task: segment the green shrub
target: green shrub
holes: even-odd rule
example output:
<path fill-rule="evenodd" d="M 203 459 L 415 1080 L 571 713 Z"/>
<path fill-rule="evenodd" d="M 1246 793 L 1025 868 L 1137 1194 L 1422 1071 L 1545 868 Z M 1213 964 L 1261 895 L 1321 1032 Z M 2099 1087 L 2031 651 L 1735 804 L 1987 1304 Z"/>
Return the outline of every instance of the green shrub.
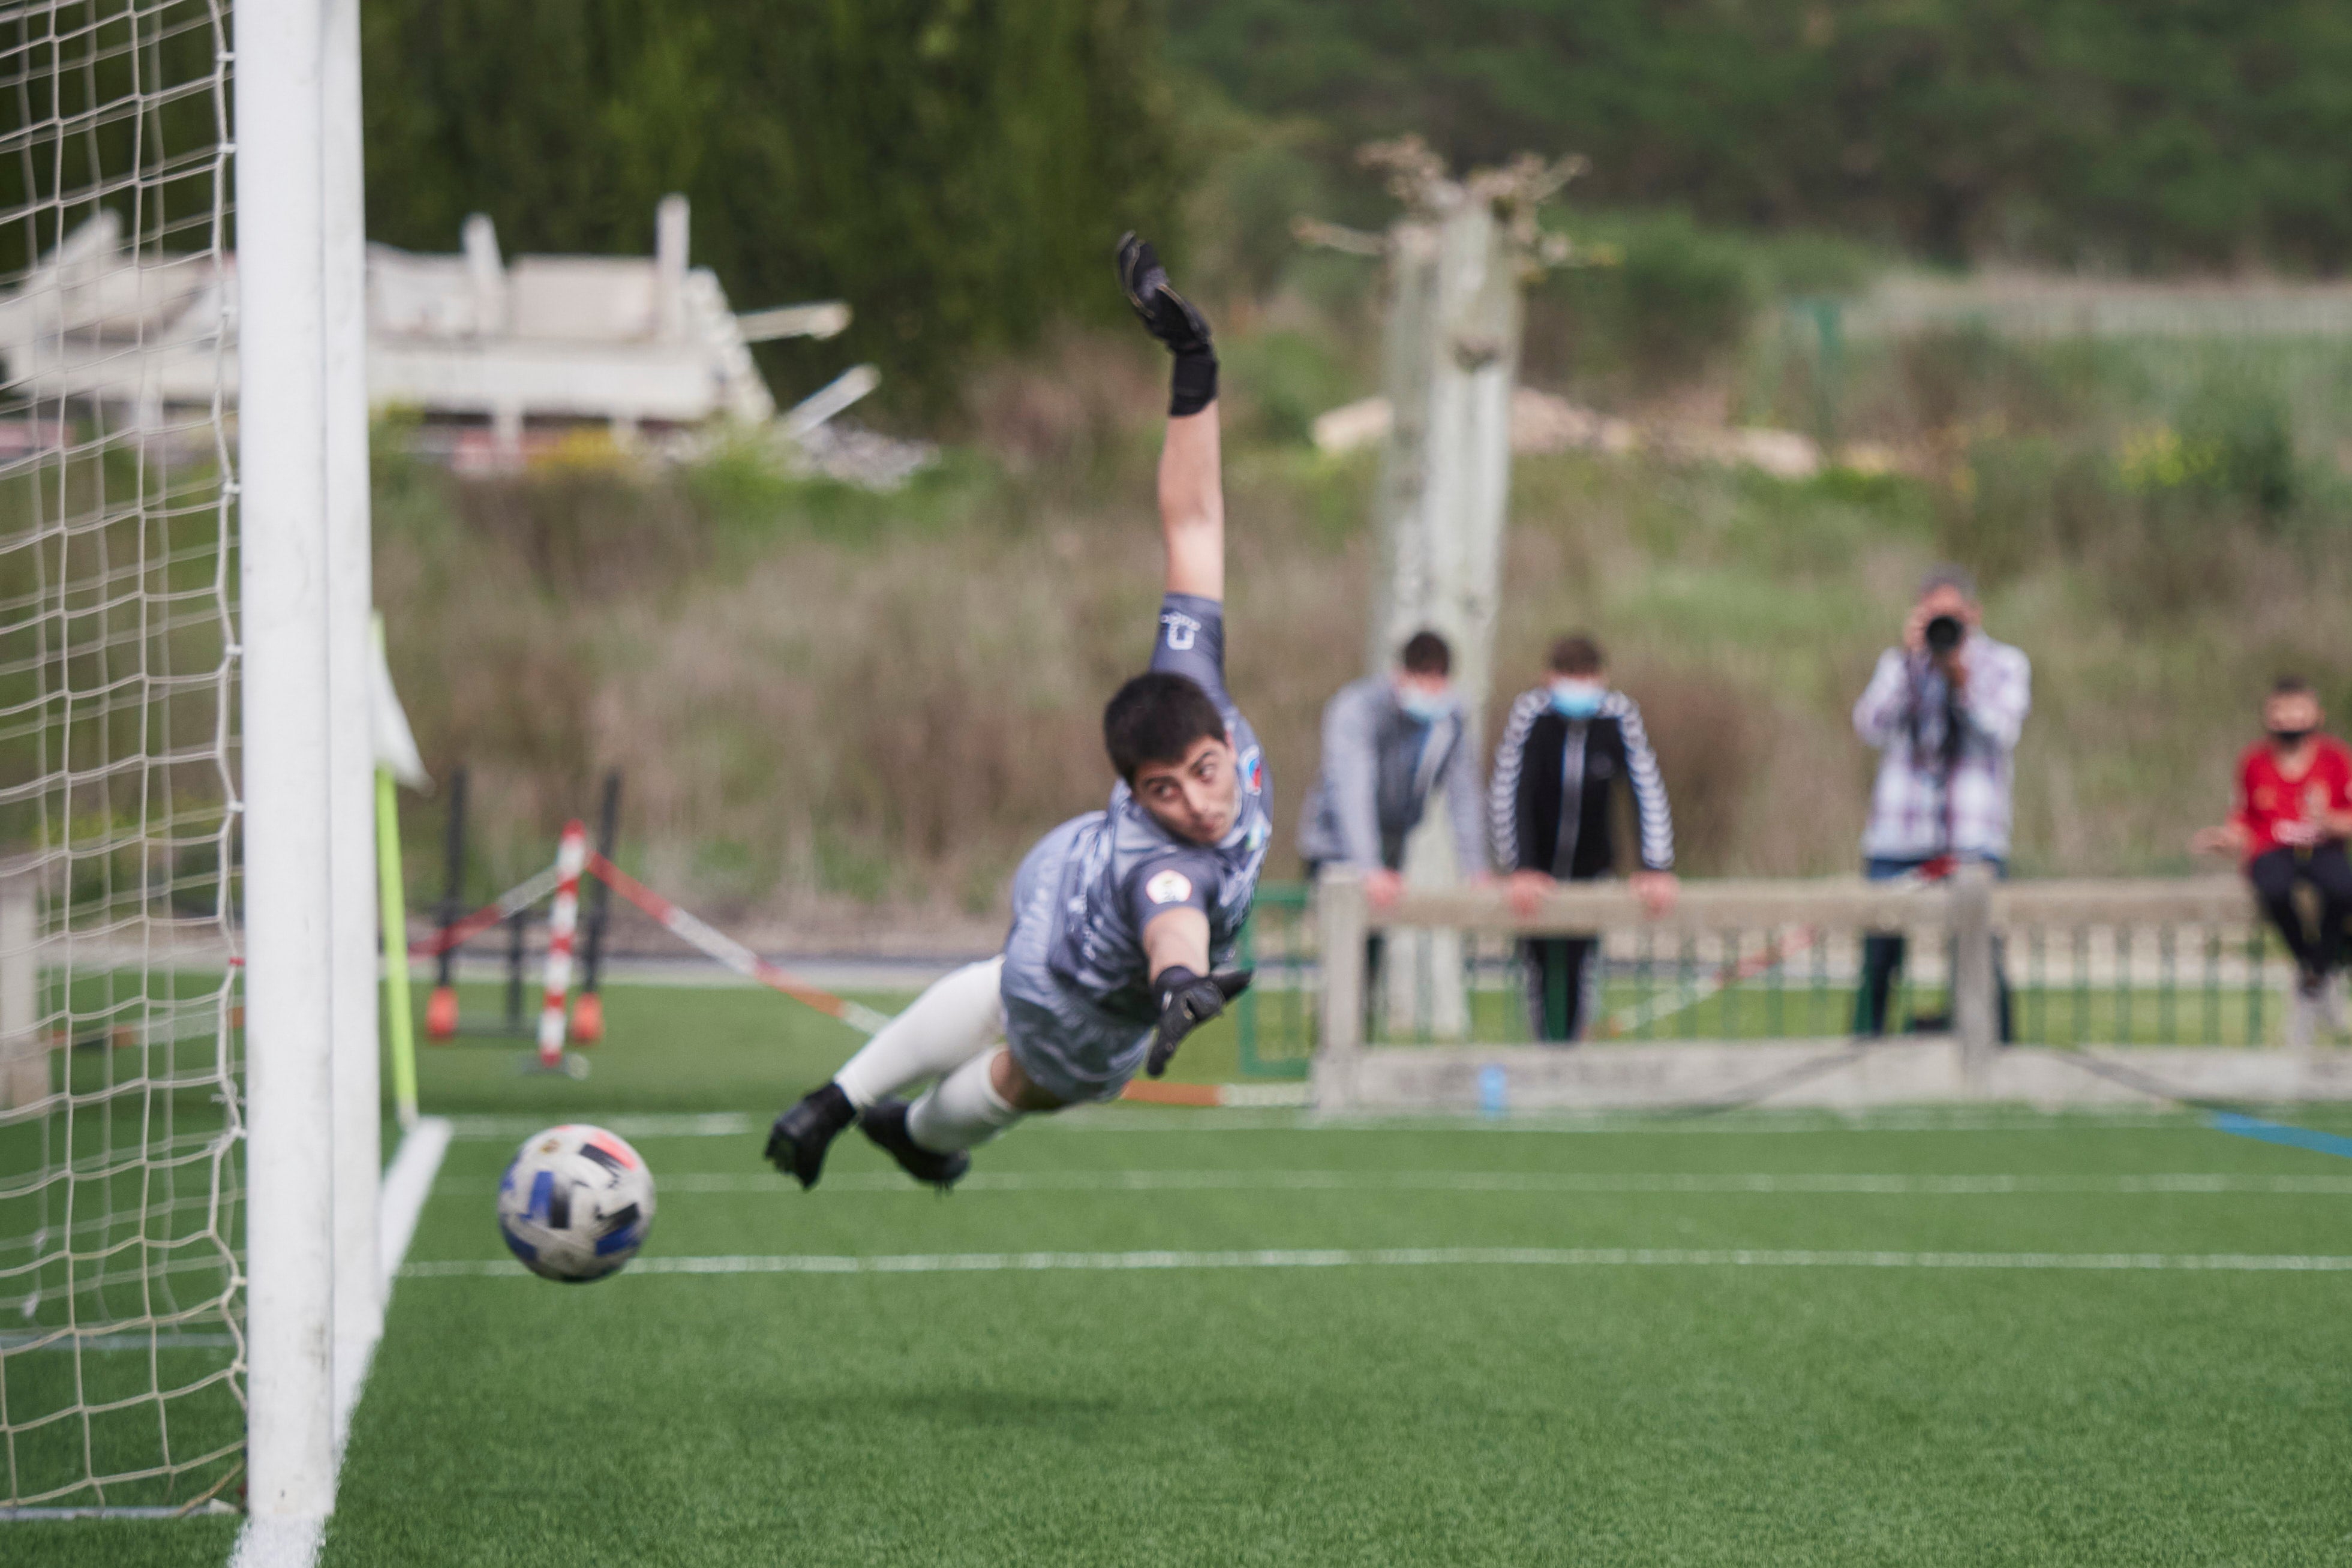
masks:
<path fill-rule="evenodd" d="M 1680 212 L 1577 224 L 1571 229 L 1591 264 L 1554 270 L 1530 300 L 1528 355 L 1532 373 L 1612 384 L 1635 393 L 1652 393 L 1694 375 L 1738 349 L 1761 294 L 1759 273 L 1747 247 L 1735 236 L 1704 230 Z"/>
<path fill-rule="evenodd" d="M 1772 228 L 1806 225 L 1882 237 L 1942 259 L 2018 251 L 2070 265 L 2095 257 L 2142 269 L 2181 260 L 2235 265 L 2256 254 L 2310 268 L 2340 268 L 2352 252 L 2352 103 L 2339 86 L 2352 71 L 2352 32 L 2330 5 L 2081 5 L 2058 0 L 1643 4 L 1587 0 L 1218 0 L 1171 9 L 1173 54 L 1261 115 L 1319 117 L 1342 142 L 1418 131 L 1454 160 L 1496 161 L 1520 150 L 1588 154 L 1596 200 L 1684 205 L 1713 222 Z"/>
<path fill-rule="evenodd" d="M 1265 297 L 1301 252 L 1293 234 L 1293 221 L 1302 216 L 1328 217 L 1334 201 L 1327 169 L 1329 152 L 1311 127 L 1245 121 L 1236 117 L 1213 128 L 1202 138 L 1217 147 L 1189 207 L 1190 249 L 1198 263 L 1189 273 L 1186 288 L 1206 300 Z"/>
<path fill-rule="evenodd" d="M 2249 508 L 2266 520 L 2276 520 L 2294 509 L 2299 489 L 2292 417 L 2276 388 L 2251 380 L 2209 381 L 2184 409 L 2180 419 L 2182 445 L 2199 458 L 2199 481 L 2219 496 Z"/>
<path fill-rule="evenodd" d="M 1279 331 L 1237 338 L 1221 353 L 1224 363 L 1223 383 L 1234 388 L 1230 399 L 1237 435 L 1286 444 L 1309 441 L 1312 423 L 1318 415 L 1358 395 L 1360 389 L 1328 342 L 1299 331 Z"/>
<path fill-rule="evenodd" d="M 2056 503 L 2063 474 L 2078 458 L 2063 442 L 2043 436 L 1981 439 L 1969 448 L 1960 478 L 1949 492 L 1941 535 L 1943 553 L 1969 566 L 1988 587 L 2006 583 L 2049 558 L 2060 532 Z"/>

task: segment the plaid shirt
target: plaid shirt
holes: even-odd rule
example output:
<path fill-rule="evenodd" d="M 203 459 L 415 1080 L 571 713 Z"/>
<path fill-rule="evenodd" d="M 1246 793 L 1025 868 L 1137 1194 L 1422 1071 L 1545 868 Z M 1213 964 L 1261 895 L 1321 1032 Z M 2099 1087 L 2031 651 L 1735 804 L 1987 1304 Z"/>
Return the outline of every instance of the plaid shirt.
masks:
<path fill-rule="evenodd" d="M 1946 852 L 2005 858 L 2009 855 L 2011 823 L 2012 755 L 2031 704 L 2031 664 L 2022 651 L 1971 630 L 1962 648 L 1969 678 L 1955 705 L 1948 702 L 1947 682 L 1926 655 L 1886 649 L 1852 715 L 1856 732 L 1864 742 L 1884 752 L 1862 846 L 1866 858 L 1923 858 Z M 1948 706 L 1955 708 L 1959 725 L 1958 755 L 1946 779 L 1946 721 Z"/>

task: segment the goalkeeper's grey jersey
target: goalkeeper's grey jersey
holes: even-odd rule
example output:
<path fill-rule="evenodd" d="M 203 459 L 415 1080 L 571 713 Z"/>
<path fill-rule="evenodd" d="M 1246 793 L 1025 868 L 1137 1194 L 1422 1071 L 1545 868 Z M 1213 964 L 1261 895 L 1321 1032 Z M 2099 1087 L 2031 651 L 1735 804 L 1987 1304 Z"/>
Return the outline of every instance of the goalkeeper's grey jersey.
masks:
<path fill-rule="evenodd" d="M 1055 893 L 1045 915 L 1053 922 L 1044 945 L 1049 976 L 1112 1016 L 1149 1025 L 1155 1016 L 1141 932 L 1150 918 L 1175 908 L 1199 908 L 1208 916 L 1213 963 L 1228 963 L 1248 913 L 1270 837 L 1270 788 L 1260 742 L 1227 692 L 1223 674 L 1222 606 L 1214 600 L 1171 593 L 1164 597 L 1151 668 L 1187 676 L 1204 689 L 1223 714 L 1236 751 L 1240 811 L 1223 842 L 1203 847 L 1163 830 L 1121 783 L 1114 787 L 1108 808 L 1062 824 L 1033 850 L 1017 882 L 1052 877 Z M 1008 955 L 1007 994 L 1035 976 L 1016 976 Z"/>

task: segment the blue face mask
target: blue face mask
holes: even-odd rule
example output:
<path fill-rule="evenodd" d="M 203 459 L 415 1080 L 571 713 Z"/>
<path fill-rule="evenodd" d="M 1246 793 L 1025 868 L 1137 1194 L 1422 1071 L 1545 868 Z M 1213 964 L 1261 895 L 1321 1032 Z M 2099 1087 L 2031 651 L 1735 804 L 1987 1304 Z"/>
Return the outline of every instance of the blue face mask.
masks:
<path fill-rule="evenodd" d="M 1402 712 L 1423 723 L 1433 723 L 1447 713 L 1451 706 L 1450 694 L 1432 694 L 1416 688 L 1405 687 L 1400 689 L 1398 700 Z"/>
<path fill-rule="evenodd" d="M 1564 717 L 1576 720 L 1587 720 L 1598 715 L 1607 689 L 1600 682 L 1572 678 L 1558 678 L 1550 682 L 1551 706 Z"/>

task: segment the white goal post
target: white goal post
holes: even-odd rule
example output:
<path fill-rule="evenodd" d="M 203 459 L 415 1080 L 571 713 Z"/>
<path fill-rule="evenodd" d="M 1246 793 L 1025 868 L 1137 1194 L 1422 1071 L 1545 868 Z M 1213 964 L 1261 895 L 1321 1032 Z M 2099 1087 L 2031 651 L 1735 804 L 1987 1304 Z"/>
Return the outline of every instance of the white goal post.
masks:
<path fill-rule="evenodd" d="M 339 1384 L 355 1392 L 377 1313 L 373 1227 L 376 1127 L 372 782 L 367 748 L 368 590 L 362 253 L 358 220 L 357 0 L 237 0 L 235 9 L 238 310 L 240 546 L 243 599 L 248 1216 L 248 1510 L 257 1519 L 321 1520 L 333 1509 Z"/>
<path fill-rule="evenodd" d="M 376 1233 L 381 1163 L 361 123 L 358 0 L 46 0 L 0 7 L 0 1519 L 245 1510 L 313 1543 L 332 1504 L 341 1444 L 382 1323 L 383 1279 Z"/>

